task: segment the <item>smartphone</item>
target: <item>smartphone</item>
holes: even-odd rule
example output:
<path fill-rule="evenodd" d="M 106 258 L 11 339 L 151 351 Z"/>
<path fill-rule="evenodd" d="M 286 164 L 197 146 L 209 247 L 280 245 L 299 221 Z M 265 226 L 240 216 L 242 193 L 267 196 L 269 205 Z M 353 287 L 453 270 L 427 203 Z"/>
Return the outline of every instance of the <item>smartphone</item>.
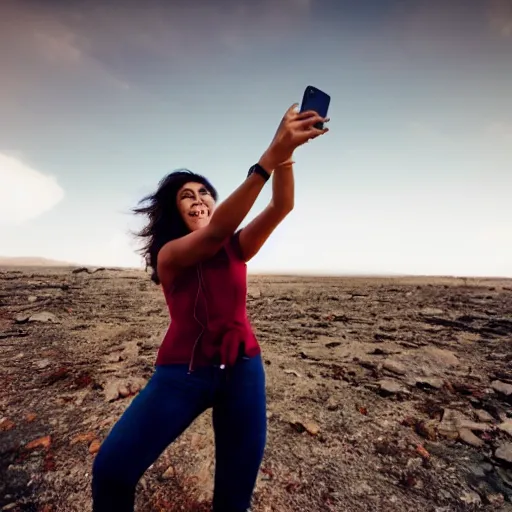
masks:
<path fill-rule="evenodd" d="M 300 112 L 311 110 L 316 112 L 323 117 L 327 117 L 328 110 L 330 103 L 330 96 L 314 86 L 307 86 L 304 92 Z M 316 123 L 314 128 L 320 129 L 324 129 L 324 123 Z"/>

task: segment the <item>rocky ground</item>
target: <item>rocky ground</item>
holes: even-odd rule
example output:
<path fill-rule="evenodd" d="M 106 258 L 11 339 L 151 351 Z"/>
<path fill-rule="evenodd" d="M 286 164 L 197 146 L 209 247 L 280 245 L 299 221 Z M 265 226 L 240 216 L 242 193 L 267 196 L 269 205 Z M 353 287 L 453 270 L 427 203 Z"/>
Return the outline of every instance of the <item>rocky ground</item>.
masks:
<path fill-rule="evenodd" d="M 254 512 L 385 511 L 419 511 L 512 510 L 512 282 L 504 280 L 250 277 L 249 314 L 262 346 L 267 372 L 269 441 L 255 496 Z M 47 512 L 90 511 L 91 461 L 110 428 L 152 372 L 156 351 L 167 326 L 167 312 L 159 290 L 139 271 L 0 268 L 0 510 Z M 206 511 L 212 486 L 213 444 L 209 413 L 203 416 L 150 468 L 140 484 L 137 500 L 138 511 Z"/>

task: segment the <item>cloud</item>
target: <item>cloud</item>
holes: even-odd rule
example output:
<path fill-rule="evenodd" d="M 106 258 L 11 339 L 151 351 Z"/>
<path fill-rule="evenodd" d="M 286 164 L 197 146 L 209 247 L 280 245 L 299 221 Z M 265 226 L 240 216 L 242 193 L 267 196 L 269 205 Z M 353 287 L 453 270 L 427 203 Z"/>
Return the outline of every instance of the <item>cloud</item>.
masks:
<path fill-rule="evenodd" d="M 98 80 L 115 88 L 126 90 L 130 88 L 129 84 L 109 69 L 91 53 L 92 41 L 97 33 L 93 30 L 82 30 L 79 22 L 84 16 L 77 16 L 73 9 L 56 9 L 52 3 L 41 3 L 33 8 L 22 2 L 7 0 L 0 0 L 0 19 L 7 20 L 0 31 L 0 59 L 5 77 L 0 94 L 0 101 L 4 99 L 7 104 L 19 95 L 20 84 L 24 84 L 37 82 L 39 86 L 43 85 L 45 77 L 66 73 L 72 76 L 82 76 L 86 80 Z"/>
<path fill-rule="evenodd" d="M 504 38 L 512 38 L 512 0 L 489 0 L 489 9 L 488 14 L 490 27 L 493 32 Z"/>
<path fill-rule="evenodd" d="M 0 225 L 17 225 L 33 219 L 50 210 L 58 204 L 64 196 L 64 192 L 54 177 L 46 175 L 32 168 L 17 157 L 0 152 Z"/>
<path fill-rule="evenodd" d="M 0 0 L 0 19 L 7 20 L 0 31 L 0 59 L 3 63 L 8 87 L 3 84 L 0 100 L 8 106 L 20 96 L 19 84 L 43 83 L 62 77 L 71 77 L 88 84 L 97 83 L 120 90 L 139 94 L 156 73 L 171 69 L 181 72 L 197 69 L 203 60 L 248 52 L 259 45 L 273 46 L 296 34 L 308 22 L 312 0 L 219 0 L 215 2 L 169 2 L 149 1 L 143 10 L 136 0 L 125 0 L 121 8 L 115 3 L 99 3 L 86 7 L 79 0 L 71 0 L 59 6 L 54 2 L 29 3 L 18 0 Z"/>
<path fill-rule="evenodd" d="M 29 58 L 33 56 L 38 56 L 49 62 L 58 63 L 77 63 L 82 58 L 82 51 L 80 47 L 85 42 L 56 17 L 51 11 L 43 8 L 32 9 L 20 2 L 13 2 L 9 0 L 0 3 L 0 17 L 7 20 L 0 33 L 0 41 L 5 52 L 21 57 Z M 8 52 L 4 44 L 10 47 Z"/>
<path fill-rule="evenodd" d="M 79 49 L 75 40 L 76 36 L 71 32 L 59 27 L 53 32 L 42 32 L 38 31 L 34 33 L 34 38 L 35 44 L 39 51 L 47 60 L 55 62 L 78 63 L 82 56 L 82 51 Z"/>
<path fill-rule="evenodd" d="M 122 232 L 109 233 L 105 236 L 97 236 L 94 240 L 88 239 L 86 244 L 68 248 L 66 255 L 68 259 L 88 265 L 136 268 L 144 268 L 142 257 L 136 251 L 138 248 L 137 242 L 127 234 Z"/>

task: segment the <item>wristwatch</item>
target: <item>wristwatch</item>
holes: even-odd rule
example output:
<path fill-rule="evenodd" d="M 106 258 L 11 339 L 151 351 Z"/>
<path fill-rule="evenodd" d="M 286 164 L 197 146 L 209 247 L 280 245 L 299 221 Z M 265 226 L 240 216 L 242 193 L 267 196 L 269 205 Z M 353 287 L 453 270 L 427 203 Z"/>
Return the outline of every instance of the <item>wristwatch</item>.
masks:
<path fill-rule="evenodd" d="M 259 174 L 267 182 L 270 177 L 270 175 L 260 164 L 256 163 L 249 169 L 247 177 L 251 176 L 254 173 Z"/>

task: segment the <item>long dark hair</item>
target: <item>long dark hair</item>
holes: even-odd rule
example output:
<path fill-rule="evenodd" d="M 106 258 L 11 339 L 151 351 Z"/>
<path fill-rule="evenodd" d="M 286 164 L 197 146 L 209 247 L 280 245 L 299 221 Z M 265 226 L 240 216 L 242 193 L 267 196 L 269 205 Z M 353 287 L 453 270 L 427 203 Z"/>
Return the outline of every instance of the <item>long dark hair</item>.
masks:
<path fill-rule="evenodd" d="M 181 187 L 189 182 L 202 183 L 217 202 L 218 192 L 205 177 L 185 169 L 180 169 L 169 174 L 160 181 L 156 192 L 143 198 L 132 211 L 137 214 L 147 215 L 148 222 L 136 235 L 145 242 L 140 251 L 146 262 L 146 269 L 151 268 L 151 279 L 155 284 L 160 284 L 157 269 L 157 258 L 159 250 L 168 242 L 186 235 L 189 231 L 177 208 L 177 194 Z"/>

